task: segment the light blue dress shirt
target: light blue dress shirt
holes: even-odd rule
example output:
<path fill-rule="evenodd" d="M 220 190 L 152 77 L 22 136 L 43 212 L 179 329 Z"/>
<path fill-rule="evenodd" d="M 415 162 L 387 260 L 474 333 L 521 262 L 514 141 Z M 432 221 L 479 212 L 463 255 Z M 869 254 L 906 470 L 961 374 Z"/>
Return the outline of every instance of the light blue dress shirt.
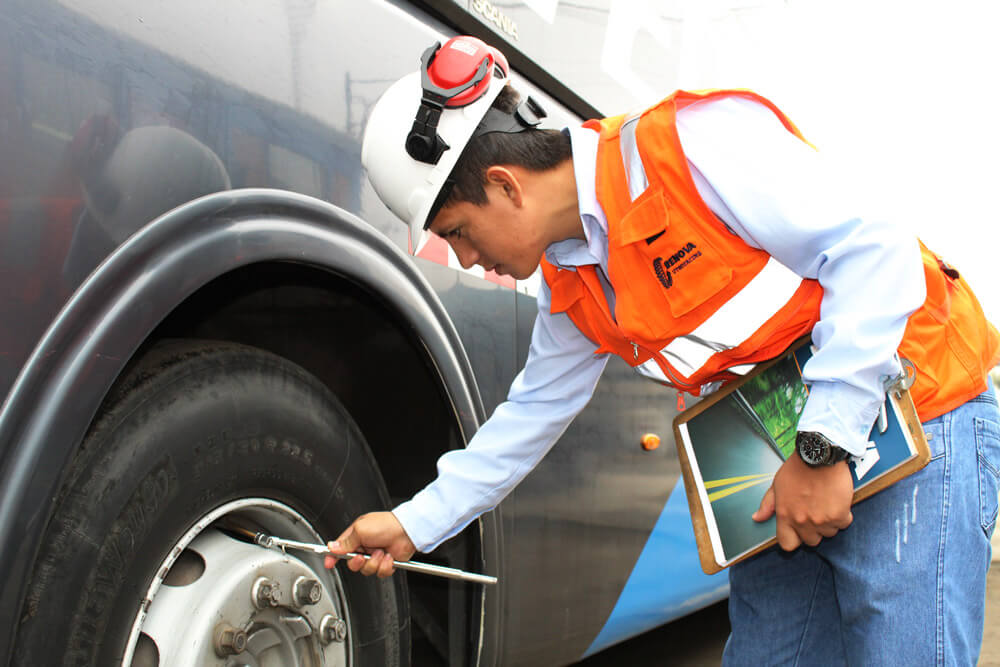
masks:
<path fill-rule="evenodd" d="M 802 277 L 817 279 L 824 288 L 820 319 L 812 333 L 817 350 L 802 372 L 811 389 L 798 430 L 819 431 L 855 455 L 863 452 L 881 402 L 883 380 L 900 373 L 896 353 L 909 315 L 923 303 L 926 288 L 918 242 L 914 235 L 873 214 L 855 188 L 822 155 L 787 131 L 770 109 L 744 98 L 722 98 L 689 106 L 677 114 L 677 130 L 698 192 L 716 215 L 747 244 L 763 250 Z M 493 508 L 534 468 L 589 401 L 607 361 L 564 313 L 551 315 L 549 290 L 542 280 L 527 363 L 513 382 L 507 397 L 464 448 L 446 453 L 438 460 L 438 478 L 393 511 L 419 551 L 429 551 L 464 528 L 480 514 Z M 559 267 L 598 264 L 611 305 L 615 296 L 606 281 L 608 250 L 607 221 L 594 192 L 598 133 L 579 127 L 570 129 L 580 213 L 586 240 L 568 239 L 547 248 L 546 257 Z"/>

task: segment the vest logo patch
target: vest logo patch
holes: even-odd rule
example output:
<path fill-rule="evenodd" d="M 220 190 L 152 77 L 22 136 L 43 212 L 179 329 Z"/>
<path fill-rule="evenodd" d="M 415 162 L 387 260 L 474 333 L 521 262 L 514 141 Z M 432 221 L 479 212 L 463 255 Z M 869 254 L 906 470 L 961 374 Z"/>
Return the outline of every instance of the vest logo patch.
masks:
<path fill-rule="evenodd" d="M 696 250 L 696 244 L 689 242 L 682 248 L 665 260 L 661 257 L 657 257 L 653 262 L 653 269 L 658 279 L 665 288 L 670 288 L 673 283 L 672 273 L 679 271 L 695 259 L 701 256 L 701 252 Z M 673 267 L 673 271 L 669 270 Z"/>

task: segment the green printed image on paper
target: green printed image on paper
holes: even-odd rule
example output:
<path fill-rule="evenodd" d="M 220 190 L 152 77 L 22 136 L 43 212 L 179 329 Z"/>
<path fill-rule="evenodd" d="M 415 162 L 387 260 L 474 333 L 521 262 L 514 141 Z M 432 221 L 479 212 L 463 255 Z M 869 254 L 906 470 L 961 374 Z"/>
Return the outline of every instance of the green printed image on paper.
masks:
<path fill-rule="evenodd" d="M 758 420 L 759 426 L 766 431 L 779 451 L 783 460 L 787 459 L 794 451 L 797 425 L 808 396 L 808 390 L 802 380 L 799 362 L 794 356 L 790 355 L 763 373 L 751 379 L 737 391 Z"/>
<path fill-rule="evenodd" d="M 760 524 L 749 518 L 757 509 L 777 470 L 794 450 L 797 423 L 805 405 L 808 391 L 801 378 L 801 360 L 791 354 L 730 394 L 711 408 L 687 421 L 687 427 L 721 542 L 727 561 L 773 537 L 776 529 L 774 518 Z M 808 346 L 802 346 L 803 357 L 808 357 Z"/>

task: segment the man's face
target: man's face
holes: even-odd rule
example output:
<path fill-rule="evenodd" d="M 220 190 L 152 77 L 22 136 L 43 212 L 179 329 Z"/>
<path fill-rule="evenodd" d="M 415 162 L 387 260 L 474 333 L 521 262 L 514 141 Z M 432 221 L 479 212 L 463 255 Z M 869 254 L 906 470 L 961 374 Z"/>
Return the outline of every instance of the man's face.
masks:
<path fill-rule="evenodd" d="M 512 196 L 503 184 L 497 185 L 488 184 L 486 188 L 488 202 L 481 207 L 468 202 L 458 202 L 441 208 L 429 229 L 449 242 L 464 269 L 475 265 L 522 280 L 531 276 L 537 268 L 547 243 L 544 239 L 539 222 L 534 220 L 520 198 Z"/>

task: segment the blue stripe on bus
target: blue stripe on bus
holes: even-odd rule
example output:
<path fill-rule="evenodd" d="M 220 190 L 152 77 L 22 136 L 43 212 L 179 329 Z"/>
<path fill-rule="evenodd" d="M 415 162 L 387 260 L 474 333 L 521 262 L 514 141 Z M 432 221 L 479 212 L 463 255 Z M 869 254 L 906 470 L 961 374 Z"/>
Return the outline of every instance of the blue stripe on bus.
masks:
<path fill-rule="evenodd" d="M 701 568 L 682 481 L 678 481 L 642 551 L 609 618 L 583 657 L 587 656 L 727 597 L 729 592 L 728 573 L 724 571 L 711 576 L 704 574 Z"/>

